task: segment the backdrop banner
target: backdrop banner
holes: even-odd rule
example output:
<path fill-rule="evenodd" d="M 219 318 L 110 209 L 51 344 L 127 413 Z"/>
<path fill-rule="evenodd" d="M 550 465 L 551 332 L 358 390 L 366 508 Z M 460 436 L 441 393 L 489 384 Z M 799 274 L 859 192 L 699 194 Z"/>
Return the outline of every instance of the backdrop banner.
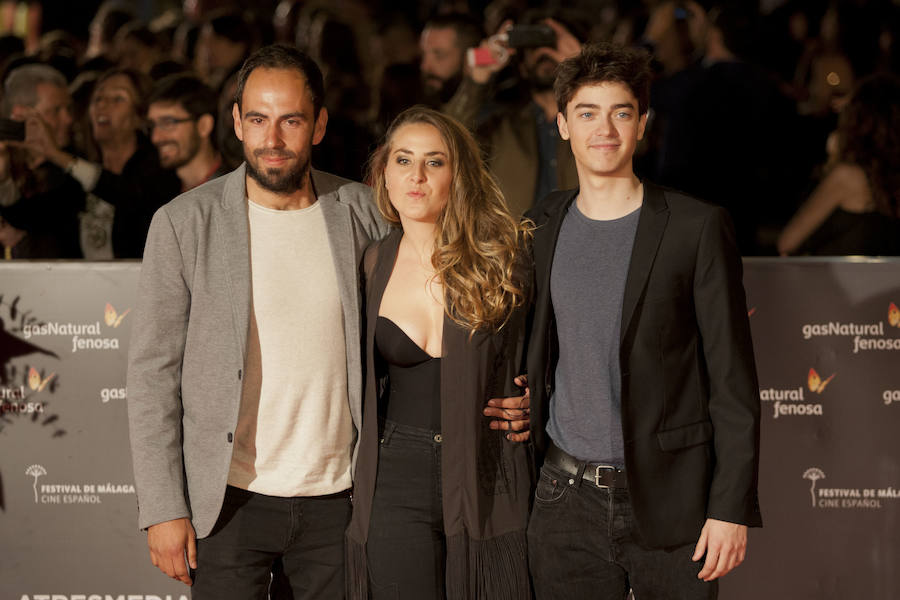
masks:
<path fill-rule="evenodd" d="M 720 598 L 735 599 L 900 599 L 900 464 L 897 459 L 900 418 L 900 261 L 833 259 L 745 259 L 745 284 L 759 378 L 762 416 L 761 431 L 760 498 L 764 527 L 750 532 L 746 563 L 722 579 Z"/>
<path fill-rule="evenodd" d="M 900 598 L 900 462 L 896 459 L 900 406 L 900 261 L 833 259 L 746 259 L 744 277 L 760 383 L 762 450 L 759 493 L 765 527 L 751 530 L 746 562 L 722 580 L 720 596 L 723 600 L 887 598 Z M 140 264 L 132 262 L 92 263 L 0 263 L 0 545 L 0 598 L 18 600 L 188 600 L 189 588 L 169 579 L 150 564 L 145 534 L 138 531 L 127 427 L 125 376 L 128 343 Z"/>
<path fill-rule="evenodd" d="M 0 265 L 0 548 L 0 599 L 14 600 L 188 600 L 190 588 L 165 576 L 150 563 L 145 534 L 137 529 L 136 501 L 129 446 L 125 389 L 128 343 L 140 265 L 135 262 L 88 263 L 84 262 L 24 263 L 13 262 Z"/>

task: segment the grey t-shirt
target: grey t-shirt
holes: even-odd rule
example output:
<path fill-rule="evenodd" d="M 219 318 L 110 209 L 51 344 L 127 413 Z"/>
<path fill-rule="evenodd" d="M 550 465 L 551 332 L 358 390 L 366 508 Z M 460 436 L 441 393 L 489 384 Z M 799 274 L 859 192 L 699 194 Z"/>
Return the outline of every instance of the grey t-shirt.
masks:
<path fill-rule="evenodd" d="M 573 201 L 564 219 L 553 259 L 550 288 L 559 342 L 559 358 L 555 375 L 555 387 L 550 399 L 549 435 L 559 447 L 579 459 L 624 467 L 624 457 L 621 421 L 621 386 L 619 352 L 620 323 L 625 285 L 640 209 L 614 220 L 593 220 L 586 217 Z"/>

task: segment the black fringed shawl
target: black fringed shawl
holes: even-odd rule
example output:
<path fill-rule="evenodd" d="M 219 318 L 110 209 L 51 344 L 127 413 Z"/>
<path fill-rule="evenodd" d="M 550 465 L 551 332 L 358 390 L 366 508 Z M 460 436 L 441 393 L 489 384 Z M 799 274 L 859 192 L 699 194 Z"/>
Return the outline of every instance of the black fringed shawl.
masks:
<path fill-rule="evenodd" d="M 529 600 L 531 595 L 527 563 L 526 532 L 534 472 L 529 444 L 508 442 L 503 431 L 491 430 L 482 411 L 489 398 L 520 395 L 512 379 L 522 372 L 526 313 L 529 306 L 522 306 L 498 333 L 477 333 L 473 336 L 445 316 L 443 327 L 441 374 L 442 464 L 443 515 L 447 547 L 446 586 L 448 600 Z M 402 232 L 397 230 L 367 250 L 364 260 L 365 299 L 365 381 L 362 431 L 354 480 L 353 516 L 347 534 L 347 599 L 366 600 L 369 594 L 365 544 L 367 539 L 378 457 L 377 393 L 381 388 L 374 369 L 374 331 L 380 303 L 396 259 Z M 530 283 L 530 273 L 522 276 L 526 285 Z"/>

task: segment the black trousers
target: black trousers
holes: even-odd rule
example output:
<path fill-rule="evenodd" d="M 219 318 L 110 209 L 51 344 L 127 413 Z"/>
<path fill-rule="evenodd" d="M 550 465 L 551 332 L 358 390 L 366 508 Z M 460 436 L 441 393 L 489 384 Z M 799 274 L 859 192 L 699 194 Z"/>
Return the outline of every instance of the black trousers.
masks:
<path fill-rule="evenodd" d="M 717 597 L 718 581 L 706 582 L 696 579 L 704 561 L 691 562 L 695 543 L 671 549 L 648 549 L 638 544 L 633 534 L 634 520 L 628 490 L 599 488 L 545 463 L 541 470 L 528 530 L 529 563 L 537 600 L 625 600 L 631 587 L 636 600 L 712 600 Z"/>
<path fill-rule="evenodd" d="M 441 499 L 441 440 L 440 433 L 385 421 L 382 426 L 377 475 L 367 545 L 367 559 L 373 600 L 414 600 L 443 599 L 446 552 Z"/>
<path fill-rule="evenodd" d="M 193 574 L 194 583 L 191 591 L 193 600 L 266 600 L 274 567 L 277 585 L 273 587 L 273 598 L 280 600 L 340 599 L 344 597 L 344 533 L 349 521 L 351 510 L 349 491 L 326 496 L 285 498 L 262 495 L 228 486 L 222 510 L 211 534 L 197 542 L 197 568 Z"/>

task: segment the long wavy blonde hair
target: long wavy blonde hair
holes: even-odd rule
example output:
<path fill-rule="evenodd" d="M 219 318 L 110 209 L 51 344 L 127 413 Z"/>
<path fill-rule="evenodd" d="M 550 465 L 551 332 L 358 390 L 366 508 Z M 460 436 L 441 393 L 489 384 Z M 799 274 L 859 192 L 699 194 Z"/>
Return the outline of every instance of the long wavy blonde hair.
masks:
<path fill-rule="evenodd" d="M 488 329 L 499 330 L 506 322 L 515 308 L 525 301 L 527 282 L 523 273 L 524 261 L 522 254 L 526 239 L 531 236 L 532 224 L 528 221 L 519 222 L 510 212 L 498 184 L 486 167 L 477 143 L 467 129 L 454 119 L 434 110 L 419 105 L 404 111 L 393 121 L 386 133 L 384 142 L 370 159 L 368 180 L 373 187 L 377 206 L 386 220 L 396 224 L 400 223 L 399 215 L 391 203 L 385 184 L 385 171 L 394 135 L 404 125 L 418 123 L 430 125 L 436 128 L 447 147 L 452 171 L 448 200 L 438 222 L 435 246 L 431 259 L 437 280 L 443 287 L 445 311 L 449 318 L 471 332 Z"/>

